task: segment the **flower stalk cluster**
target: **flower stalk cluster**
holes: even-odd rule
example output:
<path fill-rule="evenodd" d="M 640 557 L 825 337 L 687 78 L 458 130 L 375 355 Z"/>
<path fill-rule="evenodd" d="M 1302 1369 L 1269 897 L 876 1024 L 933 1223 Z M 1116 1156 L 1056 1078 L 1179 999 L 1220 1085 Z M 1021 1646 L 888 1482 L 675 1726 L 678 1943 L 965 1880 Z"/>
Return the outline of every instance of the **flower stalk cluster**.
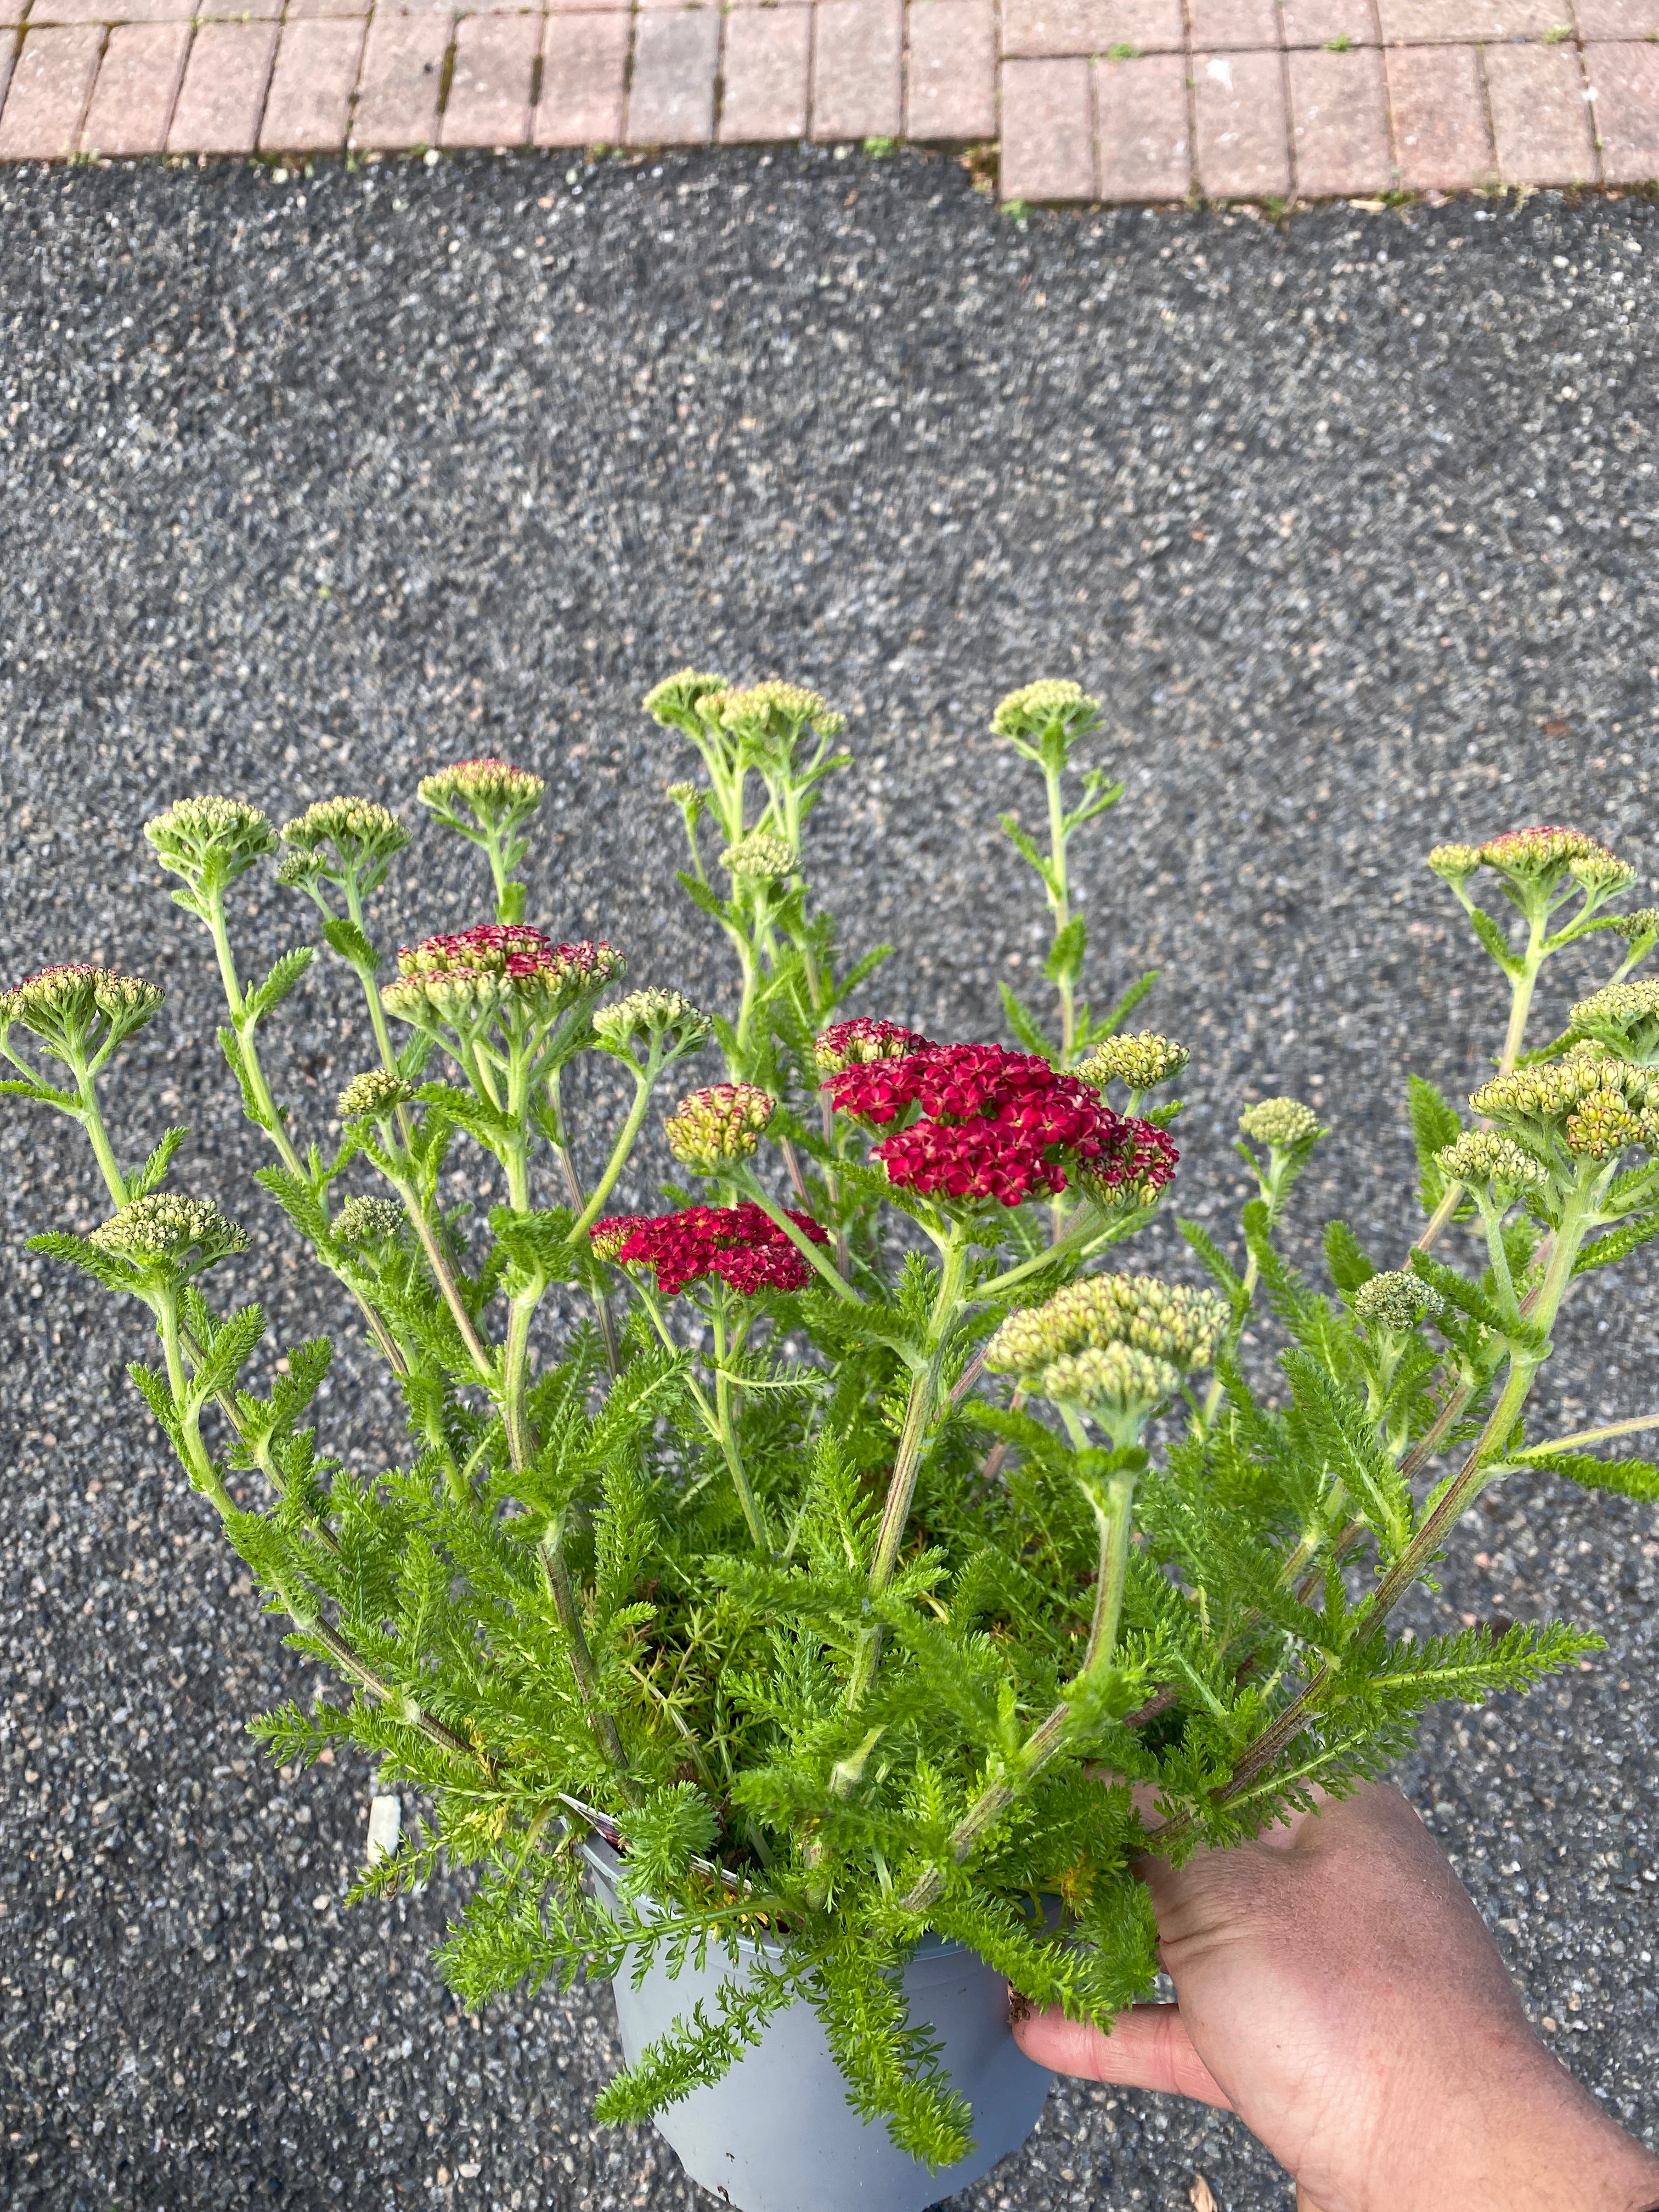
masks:
<path fill-rule="evenodd" d="M 380 799 L 326 797 L 283 823 L 231 797 L 181 799 L 145 835 L 213 944 L 227 1005 L 222 1050 L 273 1157 L 258 1178 L 315 1261 L 350 1291 L 408 1418 L 378 1479 L 350 1474 L 325 1448 L 327 1343 L 295 1344 L 268 1371 L 260 1309 L 236 1297 L 256 1237 L 175 1166 L 185 1131 L 125 1162 L 100 1103 L 118 1052 L 163 1010 L 160 988 L 100 963 L 54 964 L 0 992 L 6 1093 L 85 1129 L 110 1198 L 101 1227 L 35 1241 L 154 1316 L 161 1360 L 132 1370 L 147 1407 L 296 1642 L 347 1693 L 254 1723 L 285 1760 L 351 1741 L 430 1796 L 435 1825 L 362 1877 L 383 1893 L 451 1861 L 483 1870 L 443 1960 L 469 2006 L 520 1978 L 647 1966 L 761 1934 L 785 1947 L 779 1989 L 817 2008 L 852 2086 L 909 2154 L 944 2166 L 965 2154 L 967 2122 L 892 1995 L 927 1931 L 975 1945 L 1032 1996 L 1105 2025 L 1157 1970 L 1137 1857 L 1231 1843 L 1393 1754 L 1421 1705 L 1520 1688 L 1588 1646 L 1559 1626 L 1407 1642 L 1388 1626 L 1472 1501 L 1511 1471 L 1659 1497 L 1659 1468 L 1594 1455 L 1659 1413 L 1539 1443 L 1522 1423 L 1574 1282 L 1659 1233 L 1659 1001 L 1639 969 L 1659 939 L 1651 908 L 1619 915 L 1635 872 L 1586 833 L 1548 826 L 1438 848 L 1430 858 L 1506 981 L 1497 1073 L 1462 1106 L 1417 1082 L 1411 1109 L 1428 1226 L 1412 1249 L 1373 1256 L 1340 1221 L 1326 1236 L 1329 1292 L 1299 1274 L 1279 1248 L 1288 1207 L 1325 1132 L 1313 1106 L 1282 1097 L 1243 1105 L 1237 1135 L 1250 1189 L 1233 1243 L 1191 1212 L 1178 1226 L 1206 1285 L 1107 1265 L 1187 1172 L 1170 1133 L 1188 1048 L 1126 1022 L 1150 978 L 1092 1012 L 1073 839 L 1121 796 L 1088 755 L 1109 726 L 1105 705 L 1068 680 L 1027 684 L 996 708 L 993 735 L 1042 789 L 1043 835 L 1001 817 L 1040 887 L 1052 1018 L 1005 993 L 1010 1043 L 941 1036 L 895 992 L 866 1012 L 884 947 L 850 959 L 811 889 L 812 815 L 848 758 L 842 719 L 815 690 L 683 670 L 645 702 L 697 780 L 670 787 L 687 842 L 686 896 L 732 949 L 732 986 L 699 1006 L 599 939 L 562 942 L 526 915 L 542 777 L 497 758 L 463 761 L 422 780 L 424 833 L 459 836 L 487 862 L 495 918 L 384 953 L 374 904 L 413 840 Z M 314 1118 L 276 1097 L 263 1051 L 267 1025 L 299 988 L 361 999 L 362 1049 Z M 719 2020 L 668 2042 L 605 2093 L 605 2116 L 637 2120 L 735 2058 L 744 2036 Z M 257 981 L 239 966 L 240 884 L 269 863 L 346 971 L 300 944 Z M 1616 953 L 1580 979 L 1567 1032 L 1528 1051 L 1528 1009 L 1547 958 Z M 573 1833 L 586 1823 L 622 1851 L 625 1894 L 608 1916 L 583 1891 Z M 711 1202 L 641 1196 L 647 1161 L 665 1155 Z"/>

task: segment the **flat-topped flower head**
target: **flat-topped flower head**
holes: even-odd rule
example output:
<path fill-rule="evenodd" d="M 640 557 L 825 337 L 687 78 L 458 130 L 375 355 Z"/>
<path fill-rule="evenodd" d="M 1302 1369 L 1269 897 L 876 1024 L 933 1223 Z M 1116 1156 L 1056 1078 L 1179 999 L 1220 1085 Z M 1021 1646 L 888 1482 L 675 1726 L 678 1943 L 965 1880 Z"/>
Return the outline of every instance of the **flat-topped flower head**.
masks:
<path fill-rule="evenodd" d="M 492 756 L 459 762 L 422 778 L 417 785 L 417 798 L 447 825 L 472 837 L 478 832 L 498 832 L 526 818 L 538 806 L 546 787 L 542 777 Z"/>
<path fill-rule="evenodd" d="M 1066 1286 L 1041 1305 L 1010 1315 L 992 1337 L 985 1353 L 986 1364 L 995 1371 L 1031 1376 L 1061 1357 L 1114 1344 L 1128 1345 L 1168 1361 L 1183 1371 L 1211 1364 L 1231 1320 L 1230 1305 L 1214 1291 L 1169 1284 L 1152 1276 L 1115 1273 L 1086 1276 Z"/>
<path fill-rule="evenodd" d="M 673 1060 L 700 1049 L 711 1033 L 711 1018 L 682 994 L 672 990 L 649 988 L 631 994 L 592 1014 L 592 1027 L 602 1048 L 625 1058 L 636 1042 L 660 1048 L 665 1059 Z"/>
<path fill-rule="evenodd" d="M 383 884 L 394 858 L 409 842 L 409 832 L 386 807 L 362 797 L 340 797 L 317 802 L 283 825 L 281 838 L 287 849 L 276 871 L 279 883 L 313 892 L 322 884 L 355 884 L 360 895 L 366 896 Z"/>
<path fill-rule="evenodd" d="M 759 1138 L 775 1115 L 777 1102 L 764 1089 L 745 1083 L 726 1083 L 696 1091 L 682 1100 L 676 1114 L 665 1120 L 665 1133 L 672 1155 L 679 1163 L 703 1174 L 718 1173 L 756 1152 Z"/>
<path fill-rule="evenodd" d="M 72 1066 L 108 1055 L 123 1040 L 147 1024 L 166 999 L 162 987 L 91 963 L 65 963 L 43 969 L 0 994 L 0 1043 L 14 1022 L 34 1035 L 53 1056 Z"/>
<path fill-rule="evenodd" d="M 722 726 L 738 735 L 760 738 L 790 738 L 809 726 L 817 735 L 828 738 L 839 735 L 845 727 L 845 716 L 831 709 L 823 696 L 810 689 L 777 679 L 768 679 L 750 687 L 726 690 L 719 696 L 716 710 Z M 708 712 L 710 702 L 703 701 L 704 712 Z"/>
<path fill-rule="evenodd" d="M 1451 884 L 1460 884 L 1477 872 L 1482 864 L 1480 848 L 1468 843 L 1450 842 L 1433 848 L 1425 857 L 1425 864 L 1435 873 Z"/>
<path fill-rule="evenodd" d="M 1443 1312 L 1444 1300 L 1437 1291 L 1413 1273 L 1404 1271 L 1382 1271 L 1371 1277 L 1354 1293 L 1353 1310 L 1356 1316 L 1370 1328 L 1401 1334 L 1413 1329 L 1420 1320 Z"/>
<path fill-rule="evenodd" d="M 759 881 L 779 881 L 791 876 L 797 866 L 797 855 L 786 840 L 768 832 L 755 830 L 721 853 L 720 864 L 736 878 Z"/>
<path fill-rule="evenodd" d="M 1556 825 L 1537 825 L 1488 839 L 1478 848 L 1482 864 L 1517 882 L 1538 882 L 1564 875 L 1575 861 L 1620 864 L 1613 854 L 1595 839 L 1575 829 Z"/>
<path fill-rule="evenodd" d="M 1634 865 L 1605 851 L 1595 855 L 1577 857 L 1569 863 L 1569 872 L 1577 884 L 1598 902 L 1621 896 L 1636 884 L 1639 872 Z"/>
<path fill-rule="evenodd" d="M 1030 1379 L 1032 1393 L 1096 1417 L 1114 1431 L 1119 1443 L 1129 1443 L 1146 1420 L 1181 1389 L 1181 1372 L 1171 1362 L 1119 1341 L 1058 1358 Z"/>
<path fill-rule="evenodd" d="M 355 1196 L 345 1202 L 331 1225 L 334 1241 L 344 1249 L 374 1253 L 397 1239 L 406 1224 L 404 1208 L 393 1200 L 371 1196 Z"/>
<path fill-rule="evenodd" d="M 1617 1059 L 1593 1041 L 1577 1047 L 1559 1060 L 1520 1068 L 1484 1085 L 1470 1097 L 1475 1113 L 1516 1131 L 1547 1155 L 1558 1142 L 1573 1157 L 1599 1161 L 1610 1158 L 1627 1146 L 1640 1143 L 1653 1148 L 1659 1140 L 1659 1073 Z"/>
<path fill-rule="evenodd" d="M 277 848 L 277 836 L 264 812 L 240 800 L 216 794 L 182 799 L 144 824 L 144 832 L 164 870 L 179 876 L 185 887 L 173 895 L 179 904 L 204 919 L 210 919 L 215 902 L 226 887 Z"/>
<path fill-rule="evenodd" d="M 416 1097 L 415 1087 L 396 1072 L 383 1067 L 368 1070 L 355 1077 L 338 1095 L 337 1111 L 343 1120 L 372 1118 L 383 1121 L 390 1118 L 398 1106 L 410 1103 Z"/>
<path fill-rule="evenodd" d="M 1177 1079 L 1188 1066 L 1191 1054 L 1187 1048 L 1158 1033 L 1146 1031 L 1136 1034 L 1115 1036 L 1103 1040 L 1073 1071 L 1080 1080 L 1103 1087 L 1119 1080 L 1131 1091 L 1143 1091 Z"/>
<path fill-rule="evenodd" d="M 1259 1102 L 1241 1114 L 1238 1127 L 1243 1135 L 1256 1143 L 1267 1146 L 1271 1152 L 1289 1153 L 1310 1146 L 1324 1132 L 1316 1115 L 1300 1101 L 1281 1097 Z"/>
<path fill-rule="evenodd" d="M 793 1242 L 759 1206 L 748 1202 L 732 1207 L 695 1206 L 663 1217 L 616 1216 L 597 1222 L 588 1234 L 594 1252 L 619 1264 L 649 1266 L 662 1294 L 673 1297 L 697 1280 L 715 1277 L 745 1297 L 766 1291 L 794 1291 L 805 1287 L 812 1272 Z M 813 1243 L 827 1243 L 826 1232 L 809 1217 L 787 1209 L 787 1216 Z"/>
<path fill-rule="evenodd" d="M 182 1282 L 222 1258 L 247 1249 L 249 1240 L 246 1231 L 228 1219 L 213 1203 L 169 1192 L 155 1192 L 133 1200 L 91 1232 L 88 1242 L 107 1255 L 127 1261 L 141 1276 L 155 1281 Z"/>
<path fill-rule="evenodd" d="M 1512 1136 L 1495 1128 L 1468 1131 L 1437 1155 L 1438 1165 L 1450 1181 L 1510 1194 L 1544 1186 L 1549 1178 L 1545 1165 Z"/>
<path fill-rule="evenodd" d="M 1088 1085 L 1054 1070 L 1045 1059 L 992 1045 L 959 1044 L 848 1066 L 827 1082 L 834 1108 L 876 1129 L 905 1120 L 919 1106 L 921 1114 L 872 1151 L 894 1186 L 957 1202 L 993 1201 L 1012 1208 L 1036 1194 L 1057 1195 L 1074 1176 L 1115 1194 L 1139 1172 L 1162 1188 L 1179 1156 L 1162 1133 L 1115 1115 Z"/>
<path fill-rule="evenodd" d="M 867 1018 L 854 1018 L 830 1026 L 814 1040 L 814 1059 L 820 1076 L 825 1079 L 844 1073 L 848 1068 L 931 1051 L 935 1048 L 927 1037 L 890 1021 Z"/>
<path fill-rule="evenodd" d="M 465 932 L 436 935 L 398 952 L 398 975 L 380 994 L 387 1012 L 421 1028 L 438 1024 L 473 1030 L 498 1014 L 517 1024 L 544 1024 L 590 999 L 626 971 L 623 955 L 604 942 L 556 943 L 544 932 L 522 923 L 480 924 Z"/>
<path fill-rule="evenodd" d="M 645 695 L 641 705 L 660 726 L 695 729 L 703 718 L 699 712 L 700 703 L 714 695 L 725 694 L 729 688 L 726 678 L 716 673 L 686 668 L 662 680 Z"/>
<path fill-rule="evenodd" d="M 1601 1045 L 1617 1057 L 1649 1067 L 1659 1063 L 1659 979 L 1645 978 L 1609 986 L 1574 1005 L 1570 1013 L 1571 1028 Z"/>
<path fill-rule="evenodd" d="M 1093 727 L 1100 719 L 1100 702 L 1085 694 L 1077 682 L 1061 679 L 1042 679 L 1008 693 L 999 703 L 992 717 L 991 729 L 997 736 L 1027 745 L 1039 742 L 1050 732 L 1060 732 L 1069 739 Z"/>

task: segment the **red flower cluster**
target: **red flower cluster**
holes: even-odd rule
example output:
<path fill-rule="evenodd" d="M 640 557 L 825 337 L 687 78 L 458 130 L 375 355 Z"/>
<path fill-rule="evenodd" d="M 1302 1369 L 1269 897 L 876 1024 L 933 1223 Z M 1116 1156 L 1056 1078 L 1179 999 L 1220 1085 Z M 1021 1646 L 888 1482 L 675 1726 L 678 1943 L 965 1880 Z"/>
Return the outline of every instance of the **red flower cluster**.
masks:
<path fill-rule="evenodd" d="M 515 980 L 549 976 L 562 983 L 575 978 L 604 980 L 620 966 L 620 957 L 608 944 L 587 942 L 558 944 L 545 933 L 527 924 L 480 924 L 459 933 L 433 936 L 414 946 L 398 950 L 398 968 L 403 975 L 457 973 L 501 975 Z"/>
<path fill-rule="evenodd" d="M 666 1296 L 676 1295 L 693 1282 L 714 1274 L 743 1296 L 769 1289 L 792 1292 L 805 1287 L 811 1271 L 793 1243 L 758 1205 L 748 1201 L 733 1207 L 694 1206 L 665 1217 L 611 1216 L 595 1224 L 588 1234 L 599 1255 L 623 1263 L 643 1263 L 654 1268 L 659 1289 Z M 788 1216 L 812 1243 L 827 1243 L 826 1231 L 811 1218 L 789 1210 Z"/>
<path fill-rule="evenodd" d="M 927 1038 L 885 1019 L 857 1018 L 831 1025 L 815 1039 L 814 1054 L 820 1075 L 827 1079 L 854 1066 L 896 1059 L 937 1049 Z"/>
<path fill-rule="evenodd" d="M 879 1127 L 920 1107 L 922 1116 L 873 1151 L 896 1186 L 957 1200 L 993 1200 L 1012 1208 L 1039 1192 L 1056 1196 L 1079 1175 L 1103 1195 L 1140 1187 L 1150 1196 L 1170 1182 L 1178 1155 L 1167 1136 L 1149 1124 L 1114 1114 L 1092 1087 L 1053 1069 L 1044 1059 L 992 1045 L 962 1044 L 932 1048 L 899 1059 L 848 1067 L 828 1084 L 836 1109 Z"/>

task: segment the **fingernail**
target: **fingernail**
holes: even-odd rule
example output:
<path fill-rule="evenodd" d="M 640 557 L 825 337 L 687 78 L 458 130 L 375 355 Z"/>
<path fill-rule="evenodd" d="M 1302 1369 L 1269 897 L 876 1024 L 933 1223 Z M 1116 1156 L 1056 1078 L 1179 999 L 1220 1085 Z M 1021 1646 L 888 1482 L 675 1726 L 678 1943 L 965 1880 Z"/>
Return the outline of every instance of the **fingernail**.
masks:
<path fill-rule="evenodd" d="M 1008 2016 L 1011 2027 L 1016 2027 L 1031 2016 L 1034 2008 L 1030 1998 L 1010 1986 L 1008 1996 Z"/>

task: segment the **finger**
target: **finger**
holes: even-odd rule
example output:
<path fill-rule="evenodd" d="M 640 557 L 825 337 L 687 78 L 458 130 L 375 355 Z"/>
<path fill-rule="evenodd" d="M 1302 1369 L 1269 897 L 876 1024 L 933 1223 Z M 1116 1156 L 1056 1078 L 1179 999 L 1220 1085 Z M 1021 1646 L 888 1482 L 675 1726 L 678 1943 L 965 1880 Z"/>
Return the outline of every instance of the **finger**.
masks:
<path fill-rule="evenodd" d="M 1068 2021 L 1059 2008 L 1031 2013 L 1015 2022 L 1013 2033 L 1024 2053 L 1036 2063 L 1058 2072 L 1107 2083 L 1180 2094 L 1231 2111 L 1231 2103 L 1194 2048 L 1176 2006 L 1146 2003 L 1119 2015 L 1109 2034 L 1087 2023 Z"/>

